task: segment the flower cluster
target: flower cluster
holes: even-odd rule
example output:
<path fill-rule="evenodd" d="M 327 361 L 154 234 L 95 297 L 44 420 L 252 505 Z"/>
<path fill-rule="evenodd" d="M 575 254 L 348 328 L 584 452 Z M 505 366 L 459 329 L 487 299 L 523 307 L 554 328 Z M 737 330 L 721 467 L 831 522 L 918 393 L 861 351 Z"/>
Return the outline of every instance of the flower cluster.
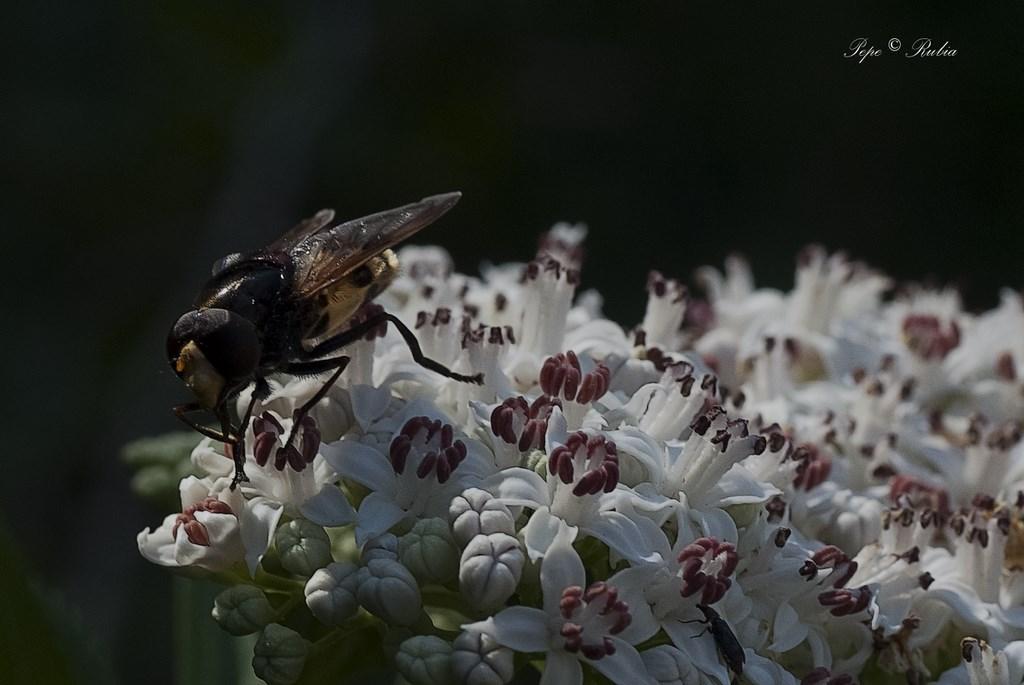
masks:
<path fill-rule="evenodd" d="M 483 385 L 456 383 L 416 364 L 397 332 L 383 329 L 350 346 L 351 369 L 300 424 L 294 447 L 280 451 L 298 409 L 325 379 L 276 378 L 245 434 L 247 482 L 231 490 L 232 462 L 220 444 L 204 439 L 192 453 L 193 473 L 180 482 L 181 509 L 138 537 L 140 552 L 154 563 L 215 577 L 227 584 L 213 616 L 232 635 L 259 633 L 252 664 L 267 683 L 291 683 L 315 671 L 353 673 L 387 663 L 412 685 L 510 683 L 522 669 L 542 669 L 541 683 L 673 683 L 838 684 L 858 682 L 1021 683 L 1024 678 L 1024 375 L 1024 301 L 1008 291 L 997 309 L 979 316 L 964 311 L 954 291 L 892 286 L 889 278 L 815 246 L 800 254 L 792 292 L 755 288 L 748 266 L 737 257 L 697 273 L 702 298 L 674 279 L 652 272 L 644 317 L 629 329 L 604 318 L 598 293 L 579 290 L 584 228 L 559 224 L 544 236 L 532 262 L 487 267 L 479 278 L 453 272 L 451 259 L 441 248 L 403 248 L 404 273 L 377 301 L 413 327 L 426 355 L 462 374 L 483 373 Z"/>

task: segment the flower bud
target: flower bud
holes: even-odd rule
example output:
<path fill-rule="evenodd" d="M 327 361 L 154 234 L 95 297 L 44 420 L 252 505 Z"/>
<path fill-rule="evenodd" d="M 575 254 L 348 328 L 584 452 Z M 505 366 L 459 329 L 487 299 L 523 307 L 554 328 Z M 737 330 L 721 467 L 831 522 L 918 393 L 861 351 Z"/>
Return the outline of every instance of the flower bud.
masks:
<path fill-rule="evenodd" d="M 295 519 L 278 527 L 275 536 L 275 543 L 282 566 L 290 573 L 307 578 L 318 569 L 332 562 L 329 536 L 323 528 L 305 519 Z"/>
<path fill-rule="evenodd" d="M 511 650 L 500 645 L 488 634 L 473 630 L 466 630 L 454 640 L 451 658 L 451 665 L 454 682 L 460 685 L 504 685 L 510 682 L 514 674 L 514 657 Z"/>
<path fill-rule="evenodd" d="M 449 518 L 455 538 L 460 545 L 465 545 L 477 535 L 500 532 L 515 535 L 514 519 L 508 507 L 494 498 L 488 491 L 472 488 L 453 498 L 449 510 Z"/>
<path fill-rule="evenodd" d="M 543 478 L 546 478 L 548 474 L 547 468 L 548 460 L 548 454 L 543 450 L 533 450 L 524 457 L 526 468 L 535 472 Z"/>
<path fill-rule="evenodd" d="M 459 575 L 460 592 L 474 607 L 485 610 L 499 607 L 514 593 L 521 577 L 525 559 L 518 540 L 513 536 L 503 533 L 494 533 L 489 535 L 479 535 L 472 539 L 462 554 Z"/>
<path fill-rule="evenodd" d="M 420 635 L 405 640 L 401 645 L 395 657 L 396 668 L 411 685 L 448 685 L 451 681 L 451 662 L 452 646 L 438 636 Z"/>
<path fill-rule="evenodd" d="M 400 538 L 398 544 L 399 559 L 420 581 L 443 584 L 455 579 L 458 572 L 459 549 L 454 540 L 446 522 L 438 517 L 418 520 L 410 532 Z"/>
<path fill-rule="evenodd" d="M 278 624 L 270 624 L 264 629 L 255 645 L 252 666 L 256 675 L 270 685 L 290 685 L 296 682 L 301 674 L 311 644 L 295 631 Z"/>
<path fill-rule="evenodd" d="M 273 620 L 275 612 L 261 589 L 252 585 L 237 585 L 224 590 L 215 598 L 212 616 L 225 631 L 236 636 L 246 635 L 258 632 Z"/>
<path fill-rule="evenodd" d="M 385 533 L 368 540 L 361 551 L 360 560 L 363 565 L 374 559 L 383 559 L 398 560 L 399 552 L 399 545 L 398 538 L 393 534 L 389 533 Z"/>
<path fill-rule="evenodd" d="M 388 623 L 399 625 L 411 625 L 419 618 L 422 606 L 422 601 L 418 585 L 412 574 L 399 562 L 386 559 L 375 559 L 359 570 L 357 597 L 361 605 L 371 613 Z"/>
<path fill-rule="evenodd" d="M 359 567 L 349 562 L 330 563 L 329 565 L 316 571 L 305 585 L 304 593 L 306 603 L 312 614 L 323 623 L 330 626 L 340 625 L 356 614 L 359 608 L 357 596 L 359 581 L 358 575 Z"/>

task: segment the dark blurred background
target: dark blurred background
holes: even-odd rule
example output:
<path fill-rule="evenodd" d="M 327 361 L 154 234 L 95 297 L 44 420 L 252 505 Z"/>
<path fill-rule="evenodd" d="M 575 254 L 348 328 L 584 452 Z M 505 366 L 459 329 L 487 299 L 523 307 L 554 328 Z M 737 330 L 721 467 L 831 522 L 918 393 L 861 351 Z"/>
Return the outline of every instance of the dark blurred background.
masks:
<path fill-rule="evenodd" d="M 0 545 L 0 571 L 17 562 L 57 616 L 57 651 L 85 652 L 95 667 L 77 672 L 78 681 L 173 683 L 171 575 L 140 559 L 134 535 L 167 513 L 132 496 L 117 450 L 129 439 L 179 428 L 168 409 L 186 393 L 164 362 L 163 337 L 221 254 L 258 247 L 322 205 L 350 218 L 451 189 L 465 192 L 460 206 L 422 238 L 448 247 L 462 271 L 474 272 L 480 261 L 530 258 L 537 234 L 557 220 L 586 221 L 591 228 L 583 284 L 601 289 L 610 316 L 630 325 L 643 316 L 645 274 L 651 267 L 682 277 L 737 250 L 750 256 L 760 283 L 788 288 L 797 249 L 811 241 L 843 249 L 901 278 L 957 283 L 971 307 L 993 306 L 1000 286 L 1021 286 L 1024 155 L 1024 4 L 1014 3 L 917 4 L 914 9 L 846 3 L 610 3 L 540 3 L 186 2 L 171 3 L 18 3 L 5 7 L 2 36 L 2 176 L 5 468 L 0 521 L 15 541 Z M 907 60 L 885 48 L 894 35 L 905 45 L 923 36 L 957 49 L 956 57 Z M 842 56 L 853 39 L 864 36 L 884 54 L 860 64 Z M 7 616 L 0 627 L 28 630 Z"/>

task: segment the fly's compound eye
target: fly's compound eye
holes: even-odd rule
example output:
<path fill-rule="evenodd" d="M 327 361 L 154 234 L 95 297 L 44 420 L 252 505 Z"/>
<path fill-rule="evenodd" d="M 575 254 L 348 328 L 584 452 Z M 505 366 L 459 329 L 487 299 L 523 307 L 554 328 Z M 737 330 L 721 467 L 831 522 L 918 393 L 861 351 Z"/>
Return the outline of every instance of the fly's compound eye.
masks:
<path fill-rule="evenodd" d="M 257 368 L 261 354 L 261 345 L 255 326 L 247 319 L 227 310 L 211 308 L 188 312 L 178 319 L 168 337 L 167 350 L 170 363 L 179 375 L 187 371 L 187 361 L 182 353 L 190 343 L 194 343 L 217 372 L 224 378 L 230 380 L 241 380 L 250 376 Z"/>

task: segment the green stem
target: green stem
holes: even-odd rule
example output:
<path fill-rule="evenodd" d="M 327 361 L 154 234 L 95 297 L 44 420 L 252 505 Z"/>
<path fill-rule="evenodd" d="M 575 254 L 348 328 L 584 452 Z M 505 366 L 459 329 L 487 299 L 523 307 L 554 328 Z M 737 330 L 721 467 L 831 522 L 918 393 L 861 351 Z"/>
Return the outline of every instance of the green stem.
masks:
<path fill-rule="evenodd" d="M 305 585 L 303 581 L 299 580 L 286 578 L 265 572 L 262 568 L 258 568 L 255 578 L 248 581 L 250 583 L 255 584 L 267 590 L 283 592 L 290 594 L 297 592 L 301 593 Z"/>
<path fill-rule="evenodd" d="M 311 654 L 325 651 L 340 642 L 350 637 L 354 634 L 368 628 L 375 628 L 379 625 L 379 621 L 371 615 L 362 610 L 357 616 L 347 622 L 342 626 L 332 631 L 312 644 L 311 649 Z"/>

